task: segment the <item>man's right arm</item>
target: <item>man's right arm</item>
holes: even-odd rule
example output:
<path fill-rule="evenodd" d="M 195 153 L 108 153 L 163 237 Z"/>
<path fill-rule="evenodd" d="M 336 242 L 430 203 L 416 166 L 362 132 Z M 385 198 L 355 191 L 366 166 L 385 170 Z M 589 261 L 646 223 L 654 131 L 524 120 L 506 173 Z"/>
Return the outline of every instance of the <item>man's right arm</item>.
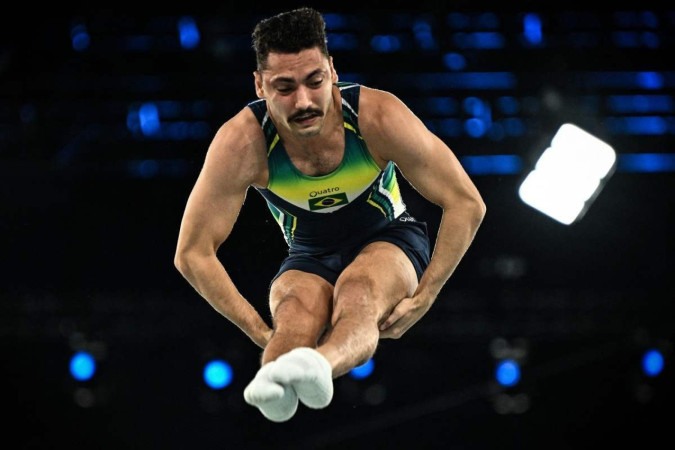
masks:
<path fill-rule="evenodd" d="M 248 108 L 244 108 L 218 130 L 208 149 L 203 166 L 187 202 L 180 228 L 174 262 L 177 269 L 200 295 L 218 312 L 237 326 L 261 348 L 265 347 L 273 332 L 256 310 L 239 292 L 217 256 L 217 250 L 230 234 L 243 204 L 249 186 L 256 183 L 265 184 L 265 178 L 267 174 L 264 137 L 256 118 Z"/>

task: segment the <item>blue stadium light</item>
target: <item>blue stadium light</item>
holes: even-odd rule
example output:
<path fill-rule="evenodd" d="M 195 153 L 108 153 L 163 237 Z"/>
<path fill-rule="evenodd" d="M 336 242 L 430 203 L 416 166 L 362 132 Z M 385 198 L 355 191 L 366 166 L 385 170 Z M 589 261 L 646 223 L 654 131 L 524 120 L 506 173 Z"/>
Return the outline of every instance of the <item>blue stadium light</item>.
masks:
<path fill-rule="evenodd" d="M 455 33 L 452 38 L 454 44 L 461 48 L 484 49 L 499 49 L 505 47 L 505 40 L 503 34 L 496 32 L 487 31 L 485 32 L 463 32 Z"/>
<path fill-rule="evenodd" d="M 531 44 L 536 46 L 542 44 L 543 40 L 542 26 L 541 19 L 538 14 L 530 13 L 523 16 L 523 34 L 527 42 Z"/>
<path fill-rule="evenodd" d="M 650 377 L 655 377 L 659 375 L 662 371 L 664 367 L 664 358 L 662 354 L 659 350 L 655 349 L 650 349 L 644 353 L 642 359 L 642 369 L 644 374 Z"/>
<path fill-rule="evenodd" d="M 675 103 L 670 95 L 611 95 L 607 97 L 607 105 L 610 111 L 619 114 L 642 113 L 659 113 L 672 114 L 675 110 Z"/>
<path fill-rule="evenodd" d="M 672 130 L 669 123 L 664 117 L 658 116 L 633 116 L 625 117 L 608 117 L 605 121 L 607 129 L 614 134 L 649 135 L 663 135 L 668 133 Z"/>
<path fill-rule="evenodd" d="M 74 26 L 71 30 L 71 42 L 72 46 L 75 51 L 84 51 L 89 47 L 90 43 L 90 36 L 85 26 L 81 24 Z"/>
<path fill-rule="evenodd" d="M 464 69 L 467 65 L 466 58 L 462 54 L 454 52 L 450 52 L 443 56 L 443 64 L 449 69 L 453 71 L 459 71 Z"/>
<path fill-rule="evenodd" d="M 205 384 L 212 389 L 217 390 L 222 389 L 230 385 L 233 379 L 233 371 L 231 366 L 227 361 L 216 359 L 207 363 L 204 368 L 203 377 Z"/>
<path fill-rule="evenodd" d="M 486 133 L 489 128 L 489 123 L 481 118 L 473 118 L 465 120 L 464 126 L 466 134 L 472 137 L 477 138 L 482 137 Z"/>
<path fill-rule="evenodd" d="M 415 22 L 413 26 L 413 31 L 416 40 L 422 49 L 428 50 L 432 50 L 437 48 L 437 43 L 433 36 L 432 32 L 432 28 L 430 24 L 425 20 L 420 19 Z"/>
<path fill-rule="evenodd" d="M 96 363 L 94 358 L 90 353 L 83 351 L 77 351 L 72 357 L 70 361 L 70 372 L 73 378 L 79 381 L 86 381 L 92 378 L 96 371 Z"/>
<path fill-rule="evenodd" d="M 350 370 L 349 374 L 352 378 L 357 379 L 364 379 L 368 377 L 373 373 L 375 364 L 372 358 L 365 363 Z"/>
<path fill-rule="evenodd" d="M 371 46 L 376 52 L 383 53 L 393 53 L 399 51 L 401 48 L 401 44 L 400 40 L 397 36 L 391 35 L 377 35 L 372 37 L 371 42 Z"/>
<path fill-rule="evenodd" d="M 648 89 L 662 89 L 664 86 L 664 82 L 663 75 L 657 72 L 650 72 L 639 72 L 637 75 L 637 80 L 638 84 L 641 88 Z"/>
<path fill-rule="evenodd" d="M 513 72 L 471 72 L 453 73 L 444 72 L 440 73 L 394 74 L 389 77 L 393 82 L 407 85 L 411 85 L 424 90 L 449 89 L 455 90 L 460 89 L 491 89 L 506 90 L 515 89 L 517 85 L 517 80 Z"/>
<path fill-rule="evenodd" d="M 464 99 L 462 103 L 463 108 L 466 113 L 471 115 L 475 117 L 489 117 L 490 113 L 490 109 L 486 102 L 481 99 L 477 97 L 470 96 Z"/>
<path fill-rule="evenodd" d="M 520 156 L 513 154 L 504 154 L 500 155 L 464 156 L 459 159 L 467 172 L 473 175 L 510 175 L 520 173 L 522 168 L 522 162 Z"/>
<path fill-rule="evenodd" d="M 145 103 L 139 108 L 138 115 L 141 131 L 146 136 L 156 135 L 160 130 L 161 125 L 160 124 L 159 111 L 157 107 L 154 103 Z"/>
<path fill-rule="evenodd" d="M 515 386 L 520 380 L 520 366 L 515 360 L 511 359 L 504 359 L 498 363 L 495 373 L 496 380 L 500 385 L 508 387 Z"/>
<path fill-rule="evenodd" d="M 197 25 L 193 17 L 185 16 L 178 21 L 178 30 L 181 47 L 188 50 L 196 48 L 200 42 L 200 33 Z"/>
<path fill-rule="evenodd" d="M 634 153 L 630 154 L 619 154 L 619 158 L 617 164 L 617 170 L 623 172 L 649 173 L 668 172 L 675 172 L 675 153 Z"/>
<path fill-rule="evenodd" d="M 665 85 L 664 75 L 658 72 L 651 71 L 647 72 L 624 71 L 620 72 L 611 72 L 606 71 L 602 72 L 588 72 L 580 75 L 580 81 L 588 85 L 589 89 L 599 87 L 615 89 L 643 89 L 654 90 L 663 89 Z"/>

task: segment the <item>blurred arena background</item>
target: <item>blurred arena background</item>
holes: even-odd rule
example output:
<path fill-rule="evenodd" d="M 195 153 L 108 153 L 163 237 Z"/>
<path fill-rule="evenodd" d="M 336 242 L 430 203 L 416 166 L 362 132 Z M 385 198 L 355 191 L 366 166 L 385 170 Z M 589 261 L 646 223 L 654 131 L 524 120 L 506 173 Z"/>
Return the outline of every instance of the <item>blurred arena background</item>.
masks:
<path fill-rule="evenodd" d="M 591 9 L 578 2 L 553 7 L 534 2 L 505 6 L 497 2 L 422 2 L 378 8 L 340 2 L 311 4 L 326 14 L 329 44 L 340 79 L 393 91 L 454 150 L 483 194 L 489 211 L 472 247 L 429 313 L 399 341 L 383 341 L 368 371 L 337 379 L 334 403 L 324 411 L 301 410 L 288 424 L 270 423 L 243 401 L 242 391 L 257 369 L 259 350 L 201 299 L 173 267 L 173 254 L 183 208 L 216 128 L 254 97 L 250 35 L 256 20 L 305 3 L 255 7 L 232 2 L 167 9 L 45 7 L 37 16 L 24 5 L 15 17 L 5 17 L 0 45 L 0 165 L 1 176 L 3 281 L 0 291 L 0 338 L 5 438 L 12 448 L 179 449 L 223 448 L 328 449 L 339 448 L 552 449 L 608 448 L 619 443 L 644 450 L 672 442 L 674 305 L 673 300 L 675 157 L 675 10 L 638 2 L 625 9 Z M 522 202 L 517 189 L 563 123 L 573 123 L 610 145 L 617 153 L 616 169 L 579 222 L 565 226 Z M 265 315 L 267 286 L 285 252 L 285 244 L 260 195 L 250 192 L 232 235 L 219 254 L 241 291 Z M 440 211 L 403 183 L 409 209 L 435 232 Z M 226 362 L 225 385 L 210 387 L 204 377 L 207 362 Z M 90 377 L 80 378 L 70 362 L 81 351 L 94 358 Z M 515 364 L 511 384 L 497 377 L 504 360 Z M 647 351 L 657 357 L 645 367 Z"/>

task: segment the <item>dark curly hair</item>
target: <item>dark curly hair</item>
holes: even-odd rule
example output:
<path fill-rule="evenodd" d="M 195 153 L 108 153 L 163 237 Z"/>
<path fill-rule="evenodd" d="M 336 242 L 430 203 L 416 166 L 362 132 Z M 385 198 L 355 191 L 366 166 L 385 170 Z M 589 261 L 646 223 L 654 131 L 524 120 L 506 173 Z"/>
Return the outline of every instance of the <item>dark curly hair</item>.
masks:
<path fill-rule="evenodd" d="M 285 53 L 297 53 L 303 50 L 318 47 L 324 55 L 329 56 L 323 16 L 313 8 L 303 7 L 289 11 L 261 20 L 257 23 L 252 34 L 252 45 L 255 51 L 258 71 L 266 67 L 267 59 L 270 52 Z"/>

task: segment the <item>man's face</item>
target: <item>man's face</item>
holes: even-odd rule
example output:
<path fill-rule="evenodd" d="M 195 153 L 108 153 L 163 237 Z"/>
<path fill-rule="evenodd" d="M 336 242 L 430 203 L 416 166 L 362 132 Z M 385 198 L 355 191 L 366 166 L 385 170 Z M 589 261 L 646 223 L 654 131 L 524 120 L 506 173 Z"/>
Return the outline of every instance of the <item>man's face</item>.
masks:
<path fill-rule="evenodd" d="M 316 136 L 320 132 L 325 122 L 326 115 L 332 102 L 332 86 L 338 79 L 332 64 L 332 60 L 325 57 L 317 47 L 292 54 L 280 53 L 270 53 L 268 57 L 268 64 L 266 69 L 254 72 L 255 78 L 256 92 L 259 98 L 264 98 L 267 102 L 268 110 L 276 125 L 285 128 L 294 135 L 300 137 Z"/>

